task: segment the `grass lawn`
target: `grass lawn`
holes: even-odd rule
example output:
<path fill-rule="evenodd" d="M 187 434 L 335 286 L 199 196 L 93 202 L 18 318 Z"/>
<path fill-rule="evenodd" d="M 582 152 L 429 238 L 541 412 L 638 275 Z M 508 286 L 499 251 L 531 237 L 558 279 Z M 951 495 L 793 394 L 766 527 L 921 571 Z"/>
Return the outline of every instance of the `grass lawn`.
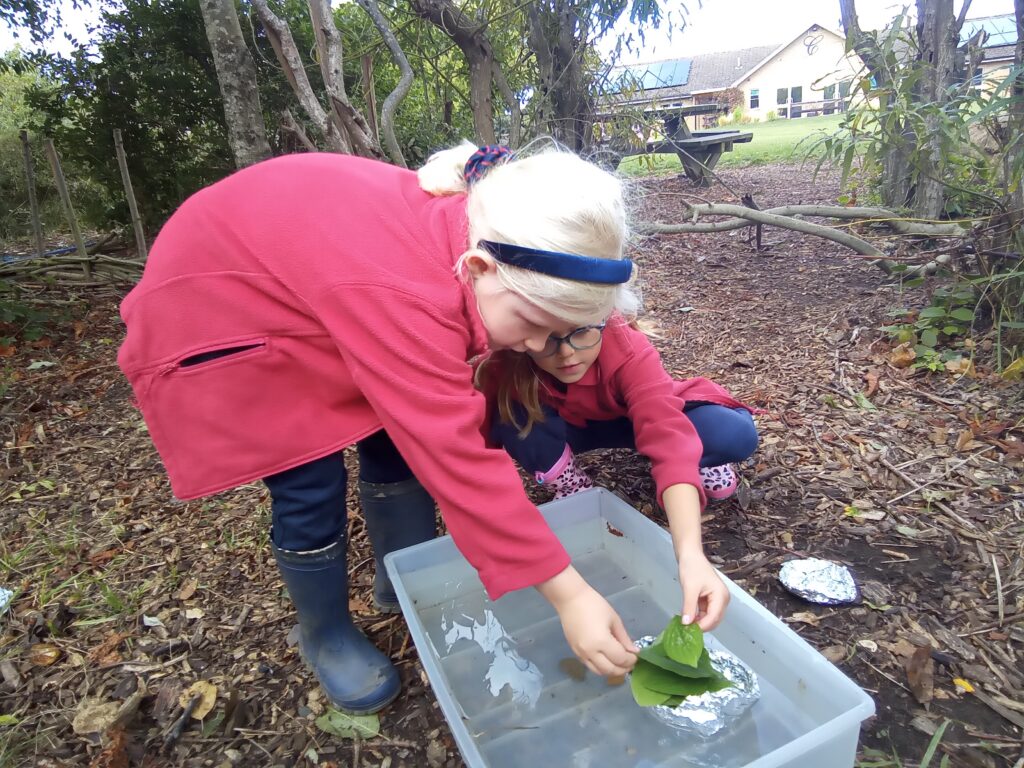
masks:
<path fill-rule="evenodd" d="M 737 167 L 785 162 L 798 162 L 804 158 L 808 149 L 821 135 L 834 132 L 840 123 L 841 115 L 774 121 L 734 126 L 739 130 L 753 132 L 753 139 L 748 143 L 734 145 L 733 151 L 723 154 L 717 167 Z M 648 156 L 625 157 L 618 169 L 626 176 L 647 175 L 681 170 L 680 162 L 676 154 L 659 154 Z"/>

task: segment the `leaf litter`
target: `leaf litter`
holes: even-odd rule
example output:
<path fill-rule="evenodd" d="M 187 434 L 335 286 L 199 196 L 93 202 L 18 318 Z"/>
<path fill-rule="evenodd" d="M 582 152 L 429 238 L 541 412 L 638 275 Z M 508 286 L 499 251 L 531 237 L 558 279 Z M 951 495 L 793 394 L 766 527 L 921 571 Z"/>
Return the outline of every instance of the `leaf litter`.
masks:
<path fill-rule="evenodd" d="M 803 614 L 792 626 L 876 697 L 880 715 L 864 726 L 861 743 L 916 764 L 944 717 L 952 721 L 942 743 L 951 756 L 974 759 L 981 743 L 990 765 L 1011 767 L 1020 755 L 1024 628 L 1024 441 L 1020 387 L 974 361 L 973 375 L 922 374 L 900 348 L 878 331 L 891 307 L 922 306 L 937 277 L 920 289 L 903 289 L 840 247 L 796 233 L 765 229 L 766 250 L 755 251 L 743 232 L 647 237 L 633 247 L 665 366 L 676 376 L 708 375 L 759 409 L 760 450 L 739 469 L 744 484 L 735 499 L 707 508 L 704 547 L 714 562 L 779 617 Z M 126 286 L 95 289 L 37 286 L 32 295 L 73 307 L 74 323 L 51 329 L 46 355 L 54 364 L 25 371 L 40 355 L 27 344 L 4 349 L 6 377 L 0 407 L 5 425 L 5 461 L 0 467 L 3 585 L 18 594 L 3 620 L 5 712 L 15 719 L 4 733 L 30 740 L 35 756 L 66 765 L 222 764 L 229 756 L 244 765 L 319 765 L 460 766 L 459 756 L 400 618 L 357 609 L 354 620 L 398 664 L 404 694 L 379 716 L 379 734 L 359 741 L 329 735 L 315 724 L 323 714 L 307 706 L 311 677 L 284 638 L 294 620 L 268 549 L 269 498 L 260 484 L 188 503 L 175 501 L 114 356 L 122 334 L 116 305 Z M 837 610 L 813 609 L 784 592 L 773 576 L 785 559 L 814 556 L 842 562 L 884 590 L 867 604 Z M 720 172 L 732 189 L 753 194 L 759 205 L 834 202 L 837 181 L 797 167 L 779 165 Z M 580 459 L 594 479 L 661 523 L 647 461 L 629 452 L 595 452 Z M 142 678 L 148 688 L 128 722 L 109 729 L 107 747 L 71 731 L 81 701 L 129 702 Z M 679 199 L 694 199 L 689 183 L 670 176 L 632 186 L 633 203 L 647 220 L 680 221 Z M 350 578 L 355 606 L 371 606 L 372 559 L 354 491 L 349 500 Z M 204 721 L 187 723 L 164 755 L 164 736 L 182 714 L 180 694 L 201 679 L 218 688 L 217 700 Z M 888 649 L 900 641 L 922 650 L 912 686 L 906 657 Z M 925 713 L 914 694 L 926 699 L 926 652 L 932 666 L 932 698 Z M 732 202 L 732 193 L 716 184 L 701 197 Z M 527 484 L 533 499 L 547 502 L 549 491 Z M 628 627 L 637 636 L 657 628 Z"/>

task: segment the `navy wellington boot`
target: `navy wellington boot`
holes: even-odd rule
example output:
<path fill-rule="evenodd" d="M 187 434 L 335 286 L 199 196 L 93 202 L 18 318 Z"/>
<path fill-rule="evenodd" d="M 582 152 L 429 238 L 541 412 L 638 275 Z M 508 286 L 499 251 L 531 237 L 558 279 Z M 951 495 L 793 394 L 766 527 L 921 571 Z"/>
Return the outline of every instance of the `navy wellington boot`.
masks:
<path fill-rule="evenodd" d="M 349 613 L 347 581 L 346 542 L 343 533 L 334 543 L 325 548 L 308 552 L 295 552 L 271 547 L 299 619 L 299 650 L 304 660 L 313 670 L 330 702 L 340 710 L 353 714 L 368 714 L 378 711 L 395 699 L 400 690 L 400 679 L 397 671 L 388 658 L 372 644 L 352 622 Z"/>
<path fill-rule="evenodd" d="M 359 480 L 359 494 L 364 518 L 375 556 L 375 571 L 373 597 L 376 606 L 382 613 L 397 613 L 401 610 L 392 584 L 383 563 L 384 555 L 434 538 L 436 534 L 436 515 L 434 501 L 415 477 L 395 483 L 371 483 Z"/>

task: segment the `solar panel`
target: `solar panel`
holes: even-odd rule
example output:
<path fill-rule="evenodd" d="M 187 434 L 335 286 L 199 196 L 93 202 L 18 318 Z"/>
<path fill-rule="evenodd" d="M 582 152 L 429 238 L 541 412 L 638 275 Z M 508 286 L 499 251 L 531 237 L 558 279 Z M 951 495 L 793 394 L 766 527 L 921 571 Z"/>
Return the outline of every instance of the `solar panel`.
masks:
<path fill-rule="evenodd" d="M 965 42 L 975 35 L 979 29 L 984 29 L 989 36 L 984 46 L 988 47 L 1011 45 L 1015 45 L 1017 41 L 1017 34 L 1015 18 L 1011 15 L 978 19 L 966 20 L 961 31 L 961 42 Z"/>

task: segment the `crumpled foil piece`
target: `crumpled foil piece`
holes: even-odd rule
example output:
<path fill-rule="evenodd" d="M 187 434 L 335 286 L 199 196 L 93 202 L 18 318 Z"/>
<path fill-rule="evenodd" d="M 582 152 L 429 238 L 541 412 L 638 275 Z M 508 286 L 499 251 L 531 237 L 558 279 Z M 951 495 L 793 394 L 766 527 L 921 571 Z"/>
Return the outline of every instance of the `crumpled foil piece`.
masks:
<path fill-rule="evenodd" d="M 706 738 L 712 736 L 748 709 L 760 696 L 760 689 L 755 673 L 737 657 L 726 651 L 709 649 L 709 656 L 713 667 L 727 678 L 733 685 L 728 688 L 695 696 L 689 696 L 676 707 L 662 706 L 644 707 L 654 716 L 666 725 Z M 641 648 L 654 644 L 654 636 L 646 636 L 634 641 L 635 645 Z"/>
<path fill-rule="evenodd" d="M 830 561 L 813 558 L 788 561 L 782 564 L 778 578 L 786 589 L 807 601 L 824 605 L 834 605 L 857 602 L 860 598 L 860 592 L 852 574 L 846 566 Z"/>

